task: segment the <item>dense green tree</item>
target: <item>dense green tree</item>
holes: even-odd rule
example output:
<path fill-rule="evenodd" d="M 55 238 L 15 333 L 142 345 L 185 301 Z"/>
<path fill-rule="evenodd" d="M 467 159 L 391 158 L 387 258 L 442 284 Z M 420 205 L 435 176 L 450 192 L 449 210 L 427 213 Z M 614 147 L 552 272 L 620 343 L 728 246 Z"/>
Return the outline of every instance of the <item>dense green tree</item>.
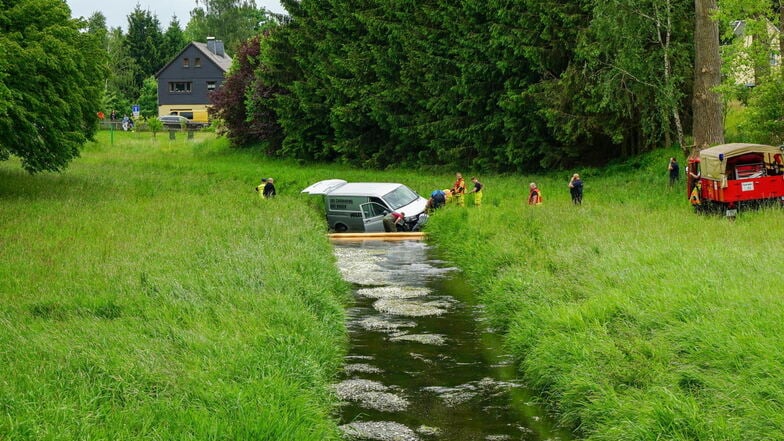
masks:
<path fill-rule="evenodd" d="M 213 105 L 210 110 L 222 123 L 233 146 L 241 147 L 260 142 L 267 142 L 267 153 L 274 154 L 280 146 L 281 130 L 274 112 L 270 107 L 272 100 L 280 90 L 269 86 L 255 73 L 260 69 L 266 68 L 260 63 L 259 57 L 262 37 L 258 36 L 250 39 L 242 44 L 233 60 L 232 68 L 219 88 L 209 96 Z"/>
<path fill-rule="evenodd" d="M 24 169 L 31 173 L 43 171 L 61 171 L 75 157 L 79 156 L 79 149 L 95 132 L 97 125 L 96 113 L 99 109 L 102 88 L 105 77 L 105 53 L 99 33 L 88 32 L 84 21 L 72 19 L 66 3 L 59 0 L 3 0 L 0 4 L 0 159 L 7 159 L 12 155 L 20 158 Z"/>
<path fill-rule="evenodd" d="M 580 0 L 572 2 L 533 0 L 465 0 L 457 3 L 445 0 L 283 0 L 291 18 L 278 29 L 262 51 L 265 81 L 287 91 L 272 98 L 284 134 L 283 153 L 302 159 L 335 160 L 366 166 L 439 164 L 501 170 L 525 170 L 545 166 L 598 162 L 674 143 L 682 144 L 689 123 L 692 65 L 693 6 L 690 0 Z"/>
<path fill-rule="evenodd" d="M 244 41 L 255 35 L 269 23 L 274 20 L 265 9 L 257 6 L 254 0 L 196 0 L 197 7 L 190 12 L 190 20 L 186 28 L 186 34 L 189 39 L 195 41 L 205 41 L 209 35 L 223 41 L 229 54 L 234 53 Z"/>
<path fill-rule="evenodd" d="M 161 55 L 166 63 L 175 57 L 189 43 L 186 38 L 183 30 L 176 15 L 174 15 L 171 20 L 169 26 L 163 35 L 163 46 L 161 50 Z"/>
<path fill-rule="evenodd" d="M 108 64 L 109 74 L 105 86 L 106 106 L 104 112 L 116 110 L 121 116 L 130 112 L 131 101 L 138 95 L 139 89 L 135 82 L 140 70 L 136 62 L 130 55 L 128 48 L 125 43 L 125 36 L 120 28 L 114 28 L 109 31 L 107 46 Z"/>
<path fill-rule="evenodd" d="M 138 3 L 134 9 L 128 16 L 128 30 L 124 40 L 124 44 L 130 57 L 134 60 L 138 69 L 134 74 L 134 84 L 137 89 L 141 87 L 144 79 L 156 73 L 168 61 L 163 57 L 169 51 L 165 49 L 163 35 L 158 18 L 148 10 L 142 10 Z"/>
<path fill-rule="evenodd" d="M 140 115 L 144 118 L 157 117 L 158 112 L 157 80 L 151 76 L 144 80 L 138 99 L 136 101 L 140 107 Z"/>
<path fill-rule="evenodd" d="M 756 142 L 765 144 L 776 145 L 784 144 L 784 100 L 781 99 L 784 94 L 784 75 L 776 73 L 769 77 L 766 81 L 755 88 L 749 100 L 748 106 L 747 119 L 741 128 L 743 132 L 748 134 L 750 142 Z"/>

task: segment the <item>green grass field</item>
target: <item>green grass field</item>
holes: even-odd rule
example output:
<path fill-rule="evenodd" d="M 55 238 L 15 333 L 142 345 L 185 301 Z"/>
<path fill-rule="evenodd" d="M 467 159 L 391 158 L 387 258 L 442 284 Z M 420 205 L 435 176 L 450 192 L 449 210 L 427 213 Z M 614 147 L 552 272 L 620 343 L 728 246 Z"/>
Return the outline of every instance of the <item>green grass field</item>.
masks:
<path fill-rule="evenodd" d="M 339 438 L 331 414 L 333 402 L 328 385 L 341 364 L 345 346 L 343 311 L 349 293 L 335 266 L 319 214 L 296 199 L 260 200 L 253 190 L 264 167 L 251 153 L 228 151 L 223 140 L 170 140 L 145 133 L 116 133 L 111 147 L 107 133 L 100 133 L 98 144 L 90 144 L 65 173 L 27 176 L 15 161 L 0 163 L 0 423 L 0 440 L 148 439 L 173 440 L 327 440 Z"/>
<path fill-rule="evenodd" d="M 207 133 L 196 140 L 153 138 L 147 133 L 115 133 L 113 146 L 104 131 L 63 174 L 26 175 L 14 160 L 0 164 L 0 439 L 194 439 L 337 440 L 329 383 L 339 369 L 345 347 L 343 316 L 348 290 L 335 267 L 318 200 L 298 193 L 303 187 L 322 179 L 404 182 L 422 194 L 452 185 L 452 171 L 373 171 L 265 160 L 256 150 L 236 151 Z M 683 190 L 666 188 L 666 159 L 677 151 L 659 152 L 605 169 L 576 170 L 545 176 L 479 176 L 486 186 L 483 207 L 447 207 L 432 215 L 428 228 L 432 243 L 466 272 L 496 327 L 505 334 L 509 349 L 520 361 L 520 375 L 538 390 L 563 424 L 590 440 L 784 440 L 784 301 L 781 297 L 784 211 L 743 212 L 735 221 L 692 214 Z M 584 206 L 572 206 L 566 183 L 574 171 L 582 173 L 586 185 Z M 261 201 L 253 190 L 261 177 L 275 177 L 278 199 Z M 528 182 L 539 182 L 546 200 L 542 206 L 526 206 Z"/>
<path fill-rule="evenodd" d="M 521 179 L 488 180 L 488 198 L 497 198 L 497 204 L 462 210 L 450 207 L 434 216 L 428 231 L 450 259 L 465 269 L 498 328 L 506 332 L 510 350 L 520 359 L 521 375 L 540 392 L 565 426 L 575 428 L 578 436 L 592 440 L 784 440 L 784 302 L 780 262 L 784 261 L 784 244 L 778 237 L 784 226 L 784 212 L 779 209 L 742 213 L 733 223 L 721 217 L 693 215 L 681 187 L 671 192 L 666 187 L 666 159 L 676 151 L 660 151 L 627 164 L 582 173 L 586 185 L 584 205 L 572 206 L 567 189 L 568 173 L 541 179 L 545 202 L 540 207 L 523 205 L 524 194 L 515 194 Z"/>

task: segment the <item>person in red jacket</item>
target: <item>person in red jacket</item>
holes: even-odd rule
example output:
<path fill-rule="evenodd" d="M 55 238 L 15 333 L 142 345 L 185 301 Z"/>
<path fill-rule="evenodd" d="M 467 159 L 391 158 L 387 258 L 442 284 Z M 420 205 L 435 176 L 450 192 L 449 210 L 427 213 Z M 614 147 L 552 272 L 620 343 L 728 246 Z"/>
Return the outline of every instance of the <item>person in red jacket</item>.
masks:
<path fill-rule="evenodd" d="M 530 191 L 529 192 L 528 205 L 538 205 L 542 203 L 542 195 L 541 191 L 533 181 L 529 186 Z"/>

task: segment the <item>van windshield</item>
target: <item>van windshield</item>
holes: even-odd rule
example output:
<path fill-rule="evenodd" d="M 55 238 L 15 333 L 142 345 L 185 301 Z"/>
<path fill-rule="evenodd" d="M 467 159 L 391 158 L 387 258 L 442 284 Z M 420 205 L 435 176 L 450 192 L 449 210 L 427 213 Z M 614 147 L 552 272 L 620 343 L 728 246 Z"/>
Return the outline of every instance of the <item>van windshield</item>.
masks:
<path fill-rule="evenodd" d="M 418 196 L 413 190 L 403 185 L 402 185 L 389 193 L 383 196 L 383 198 L 387 203 L 391 209 L 395 210 L 405 206 L 416 200 Z"/>

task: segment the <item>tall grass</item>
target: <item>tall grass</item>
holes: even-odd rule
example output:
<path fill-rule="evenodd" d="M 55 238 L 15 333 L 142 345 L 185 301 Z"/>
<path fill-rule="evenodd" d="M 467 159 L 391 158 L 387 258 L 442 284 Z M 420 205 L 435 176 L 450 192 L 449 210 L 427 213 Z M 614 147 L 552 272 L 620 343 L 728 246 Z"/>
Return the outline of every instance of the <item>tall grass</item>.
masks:
<path fill-rule="evenodd" d="M 459 263 L 479 290 L 489 314 L 506 334 L 510 350 L 520 359 L 521 373 L 557 413 L 562 423 L 589 440 L 736 440 L 784 439 L 784 322 L 784 299 L 781 295 L 783 247 L 778 237 L 784 226 L 784 211 L 743 212 L 734 223 L 720 217 L 698 216 L 691 212 L 683 189 L 669 190 L 666 186 L 666 157 L 678 155 L 676 151 L 662 151 L 600 171 L 587 169 L 584 205 L 572 206 L 566 185 L 569 175 L 540 177 L 546 203 L 533 207 L 525 205 L 519 177 L 494 181 L 496 203 L 470 209 L 449 207 L 433 216 L 428 228 L 434 240 L 452 260 Z"/>
<path fill-rule="evenodd" d="M 299 199 L 260 200 L 253 191 L 262 171 L 252 153 L 232 152 L 220 141 L 205 139 L 172 141 L 135 133 L 114 133 L 114 146 L 104 132 L 64 174 L 25 175 L 17 163 L 0 163 L 0 422 L 0 439 L 27 439 L 210 439 L 321 440 L 338 439 L 328 385 L 341 362 L 345 347 L 343 311 L 348 289 L 336 270 L 320 216 Z"/>
<path fill-rule="evenodd" d="M 347 297 L 323 233 L 327 231 L 318 199 L 298 194 L 303 187 L 322 179 L 404 182 L 422 194 L 452 185 L 453 172 L 402 170 L 380 172 L 266 160 L 256 151 L 233 151 L 211 137 L 173 141 L 137 133 L 115 133 L 114 145 L 104 132 L 63 175 L 27 176 L 16 163 L 0 163 L 0 434 L 2 439 L 210 439 L 337 440 L 327 385 L 338 368 L 345 347 L 342 306 Z M 586 184 L 584 205 L 572 206 L 566 185 L 572 172 L 541 176 L 478 176 L 486 186 L 483 207 L 446 207 L 433 215 L 427 227 L 432 241 L 467 273 L 512 352 L 520 359 L 520 373 L 556 412 L 563 424 L 590 440 L 784 440 L 784 357 L 780 263 L 784 257 L 779 234 L 784 224 L 781 210 L 744 212 L 734 221 L 691 213 L 682 188 L 667 189 L 666 163 L 676 151 L 660 151 L 609 168 L 580 170 Z M 262 202 L 253 190 L 261 177 L 275 177 L 279 198 Z M 528 182 L 539 183 L 546 202 L 536 208 L 525 205 Z"/>

